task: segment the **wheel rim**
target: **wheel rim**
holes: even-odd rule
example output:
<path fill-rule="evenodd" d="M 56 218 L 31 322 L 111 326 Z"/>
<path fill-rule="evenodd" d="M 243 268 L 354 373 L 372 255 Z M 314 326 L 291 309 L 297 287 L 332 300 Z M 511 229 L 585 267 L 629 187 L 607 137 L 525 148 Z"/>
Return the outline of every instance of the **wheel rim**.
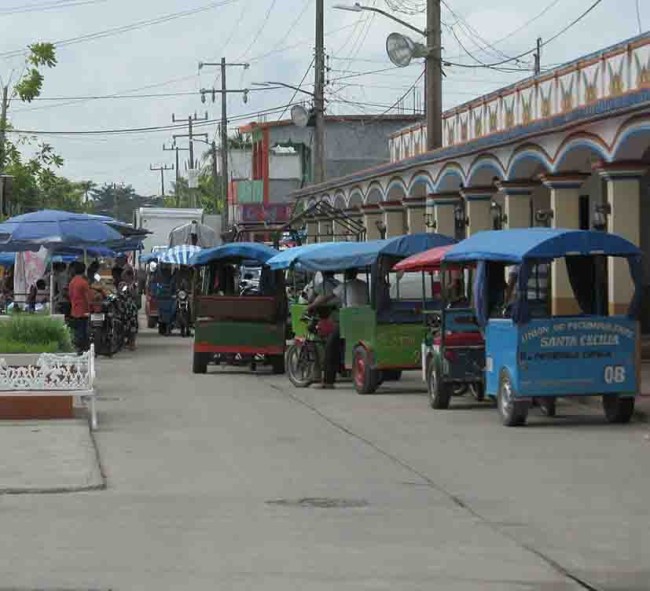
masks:
<path fill-rule="evenodd" d="M 428 389 L 429 395 L 432 401 L 435 398 L 437 389 L 437 374 L 435 368 L 433 366 L 429 372 Z"/>
<path fill-rule="evenodd" d="M 499 406 L 501 413 L 505 416 L 511 415 L 513 404 L 513 395 L 511 383 L 508 377 L 504 377 L 501 386 L 500 394 L 499 399 Z"/>
<path fill-rule="evenodd" d="M 359 389 L 363 389 L 365 381 L 366 364 L 364 355 L 358 352 L 355 354 L 354 369 L 354 378 L 355 384 Z"/>
<path fill-rule="evenodd" d="M 287 368 L 293 377 L 297 382 L 303 383 L 309 380 L 309 364 L 300 361 L 303 356 L 303 346 L 299 347 L 297 346 L 292 348 L 288 356 L 288 368 Z"/>

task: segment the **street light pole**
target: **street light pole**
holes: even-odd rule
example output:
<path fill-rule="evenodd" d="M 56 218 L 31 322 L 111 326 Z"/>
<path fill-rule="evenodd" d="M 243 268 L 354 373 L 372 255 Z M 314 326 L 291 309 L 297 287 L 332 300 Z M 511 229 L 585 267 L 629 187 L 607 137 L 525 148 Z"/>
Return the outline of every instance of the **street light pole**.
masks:
<path fill-rule="evenodd" d="M 317 184 L 324 182 L 325 178 L 325 165 L 324 158 L 325 154 L 324 143 L 325 126 L 324 123 L 324 83 L 325 79 L 324 72 L 325 67 L 324 52 L 324 0 L 316 0 L 316 25 L 315 68 L 314 107 L 315 120 L 314 141 L 314 183 Z"/>
<path fill-rule="evenodd" d="M 426 96 L 427 151 L 442 147 L 442 71 L 441 38 L 441 0 L 427 0 L 427 45 L 429 52 L 425 62 Z"/>
<path fill-rule="evenodd" d="M 425 57 L 425 73 L 426 77 L 425 88 L 427 140 L 427 149 L 431 150 L 442 147 L 442 82 L 441 27 L 441 0 L 427 0 L 427 28 L 423 31 L 390 13 L 378 8 L 360 5 L 358 2 L 351 6 L 343 5 L 333 5 L 334 8 L 355 12 L 368 11 L 380 14 L 425 37 L 427 41 L 426 48 L 407 39 L 405 40 L 411 45 L 411 53 L 406 63 L 397 65 L 408 65 L 412 57 Z"/>

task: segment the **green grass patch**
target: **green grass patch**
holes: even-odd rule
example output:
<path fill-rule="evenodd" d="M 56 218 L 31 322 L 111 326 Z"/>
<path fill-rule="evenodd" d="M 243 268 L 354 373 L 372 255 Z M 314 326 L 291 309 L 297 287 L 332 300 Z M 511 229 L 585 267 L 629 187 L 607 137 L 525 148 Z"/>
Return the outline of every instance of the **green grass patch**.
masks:
<path fill-rule="evenodd" d="M 0 321 L 0 353 L 12 353 L 71 352 L 73 348 L 71 334 L 64 321 L 47 316 L 27 315 L 15 315 L 8 319 Z"/>

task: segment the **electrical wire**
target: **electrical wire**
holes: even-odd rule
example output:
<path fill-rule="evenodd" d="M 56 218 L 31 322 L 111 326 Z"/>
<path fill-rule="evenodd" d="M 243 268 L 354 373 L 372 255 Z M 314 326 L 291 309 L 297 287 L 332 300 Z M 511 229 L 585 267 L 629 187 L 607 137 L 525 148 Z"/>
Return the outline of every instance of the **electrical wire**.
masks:
<path fill-rule="evenodd" d="M 293 94 L 286 108 L 282 112 L 278 118 L 280 121 L 284 115 L 289 107 L 294 101 L 299 91 L 298 89 L 301 88 L 313 66 L 315 62 L 315 56 L 311 61 L 306 71 Z"/>
<path fill-rule="evenodd" d="M 144 20 L 125 25 L 66 39 L 55 41 L 53 44 L 58 48 L 109 37 L 176 20 L 182 18 L 194 15 L 237 2 L 238 0 L 220 0 L 197 8 L 169 14 L 151 19 Z M 5 59 L 22 55 L 26 52 L 24 48 L 0 53 L 0 57 Z"/>
<path fill-rule="evenodd" d="M 29 6 L 17 7 L 0 9 L 0 16 L 6 16 L 36 12 L 41 12 L 79 6 L 102 3 L 106 2 L 108 0 L 66 0 L 52 3 L 38 4 Z"/>
<path fill-rule="evenodd" d="M 641 17 L 640 6 L 640 0 L 636 0 L 635 4 L 636 6 L 636 15 L 638 27 L 638 31 L 639 35 L 642 34 L 643 30 Z"/>
<path fill-rule="evenodd" d="M 40 136 L 93 136 L 97 135 L 114 136 L 133 134 L 140 134 L 165 131 L 186 130 L 187 126 L 184 124 L 168 124 L 170 125 L 128 128 L 121 128 L 94 130 L 70 130 L 66 131 L 54 130 L 38 130 L 8 129 L 6 133 L 13 134 Z M 229 123 L 231 122 L 249 119 L 257 116 L 271 114 L 282 111 L 288 106 L 285 104 L 280 106 L 248 113 L 233 116 L 228 119 Z M 193 127 L 196 129 L 210 126 L 221 121 L 220 119 L 209 119 L 207 120 L 194 122 Z"/>
<path fill-rule="evenodd" d="M 239 55 L 238 61 L 243 59 L 248 53 L 257 43 L 259 39 L 267 25 L 269 21 L 271 13 L 276 5 L 277 0 L 271 0 L 270 4 L 261 25 L 253 37 L 249 45 L 243 53 Z"/>
<path fill-rule="evenodd" d="M 443 65 L 470 68 L 492 68 L 516 61 L 531 54 L 535 53 L 536 49 L 531 49 L 515 56 L 495 63 L 481 65 L 456 63 L 443 59 Z M 600 4 L 604 0 L 595 0 L 587 9 L 576 18 L 551 37 L 543 42 L 540 47 L 543 47 L 553 42 L 567 31 L 574 26 L 584 18 Z"/>

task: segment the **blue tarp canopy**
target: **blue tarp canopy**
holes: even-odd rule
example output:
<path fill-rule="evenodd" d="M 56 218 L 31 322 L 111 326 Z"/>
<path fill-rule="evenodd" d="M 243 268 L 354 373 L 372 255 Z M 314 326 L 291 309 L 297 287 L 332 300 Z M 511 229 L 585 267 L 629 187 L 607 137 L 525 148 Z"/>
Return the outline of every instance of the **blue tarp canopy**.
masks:
<path fill-rule="evenodd" d="M 267 262 L 268 266 L 273 270 L 283 270 L 292 267 L 297 261 L 301 255 L 304 255 L 319 249 L 330 248 L 332 243 L 318 243 L 289 248 L 281 252 L 268 261 Z"/>
<path fill-rule="evenodd" d="M 206 265 L 215 261 L 232 259 L 240 261 L 245 260 L 255 261 L 259 263 L 265 263 L 274 256 L 278 254 L 277 250 L 262 243 L 250 242 L 234 242 L 212 248 L 203 250 L 192 257 L 190 261 L 190 265 Z"/>
<path fill-rule="evenodd" d="M 320 248 L 306 251 L 299 255 L 294 263 L 298 269 L 308 271 L 342 271 L 346 269 L 361 268 L 372 265 L 381 257 L 405 258 L 414 254 L 436 247 L 455 243 L 454 239 L 444 235 L 432 233 L 421 233 L 417 234 L 400 236 L 384 240 L 377 240 L 365 242 L 336 242 L 325 244 Z"/>
<path fill-rule="evenodd" d="M 484 261 L 498 261 L 516 264 L 528 259 L 535 260 L 549 260 L 567 256 L 590 255 L 601 255 L 631 257 L 642 255 L 639 248 L 627 240 L 617 235 L 596 231 L 550 228 L 529 228 L 480 232 L 453 246 L 444 256 L 443 262 Z"/>
<path fill-rule="evenodd" d="M 201 247 L 192 245 L 182 245 L 172 247 L 165 251 L 157 253 L 158 261 L 162 264 L 171 264 L 185 266 L 192 264 L 190 262 L 193 258 L 195 256 L 202 251 Z"/>
<path fill-rule="evenodd" d="M 15 252 L 0 252 L 0 267 L 11 267 L 15 265 Z"/>

